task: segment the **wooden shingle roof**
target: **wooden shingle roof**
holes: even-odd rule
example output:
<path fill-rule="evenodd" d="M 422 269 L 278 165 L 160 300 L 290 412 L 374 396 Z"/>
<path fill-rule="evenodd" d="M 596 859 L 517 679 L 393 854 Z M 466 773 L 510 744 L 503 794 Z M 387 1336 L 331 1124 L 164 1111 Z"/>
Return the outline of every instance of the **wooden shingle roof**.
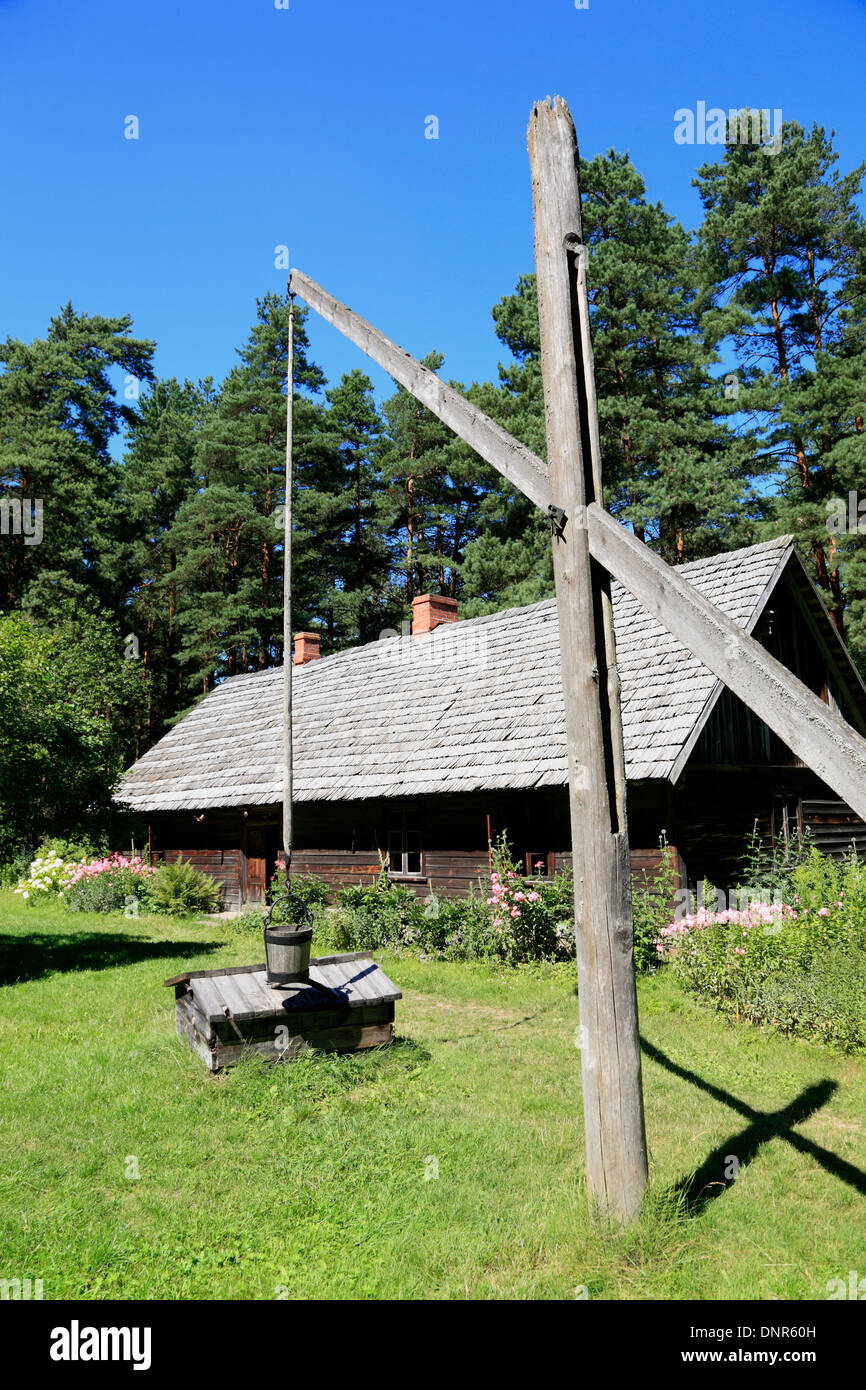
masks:
<path fill-rule="evenodd" d="M 294 795 L 297 801 L 349 800 L 480 790 L 529 789 L 568 782 L 555 600 L 442 626 L 426 636 L 389 637 L 308 663 L 293 671 Z M 225 680 L 137 762 L 122 781 L 116 800 L 146 812 L 273 804 L 282 801 L 282 667 Z M 613 594 L 628 779 L 673 779 L 681 753 L 709 711 L 719 686 L 718 679 L 616 583 Z M 688 564 L 680 572 L 747 632 L 752 629 L 794 550 L 790 536 Z"/>

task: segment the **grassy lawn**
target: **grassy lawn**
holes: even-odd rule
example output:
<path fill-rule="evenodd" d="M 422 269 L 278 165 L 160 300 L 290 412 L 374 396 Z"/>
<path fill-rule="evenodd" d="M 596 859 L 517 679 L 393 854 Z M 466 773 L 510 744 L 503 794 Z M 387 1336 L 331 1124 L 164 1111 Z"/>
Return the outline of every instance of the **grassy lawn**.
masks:
<path fill-rule="evenodd" d="M 45 1298 L 297 1298 L 827 1298 L 826 1281 L 864 1267 L 863 1237 L 866 1185 L 866 1063 L 722 1022 L 684 997 L 662 973 L 640 983 L 651 1184 L 644 1216 L 630 1234 L 605 1234 L 590 1225 L 582 1170 L 583 1137 L 573 974 L 563 967 L 510 971 L 387 957 L 384 966 L 405 993 L 397 1008 L 398 1044 L 377 1052 L 339 1057 L 316 1056 L 270 1068 L 254 1060 L 215 1078 L 173 1033 L 173 994 L 161 981 L 186 966 L 207 968 L 262 959 L 262 946 L 226 924 L 65 914 L 61 909 L 27 909 L 9 893 L 0 896 L 0 1145 L 0 1276 L 42 1278 Z M 726 1156 L 740 1160 L 739 1177 L 724 1185 Z"/>

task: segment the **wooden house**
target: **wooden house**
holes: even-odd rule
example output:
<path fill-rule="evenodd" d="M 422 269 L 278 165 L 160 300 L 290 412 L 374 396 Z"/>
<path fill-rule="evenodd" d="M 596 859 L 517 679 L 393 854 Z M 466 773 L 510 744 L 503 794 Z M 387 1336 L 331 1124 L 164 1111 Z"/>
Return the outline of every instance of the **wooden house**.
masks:
<path fill-rule="evenodd" d="M 424 894 L 462 894 L 488 870 L 488 842 L 505 830 L 523 862 L 549 873 L 570 858 L 565 735 L 555 600 L 458 622 L 454 600 L 428 595 L 414 600 L 413 631 L 320 658 L 316 633 L 296 636 L 294 659 L 295 870 L 325 877 L 334 887 L 371 881 L 385 858 L 390 876 Z M 866 850 L 866 826 L 821 782 L 821 769 L 804 767 L 769 729 L 620 586 L 613 588 L 629 798 L 628 813 L 634 872 L 656 868 L 662 831 L 675 853 L 681 885 L 693 887 L 706 876 L 720 887 L 732 886 L 747 835 L 756 821 L 769 839 L 808 826 L 818 846 L 841 853 L 854 841 Z M 279 854 L 282 789 L 282 668 L 225 680 L 132 767 L 116 798 L 146 817 L 154 861 L 185 856 L 220 882 L 227 908 L 261 901 Z M 684 576 L 794 672 L 857 729 L 866 735 L 866 689 L 789 536 L 683 566 Z"/>

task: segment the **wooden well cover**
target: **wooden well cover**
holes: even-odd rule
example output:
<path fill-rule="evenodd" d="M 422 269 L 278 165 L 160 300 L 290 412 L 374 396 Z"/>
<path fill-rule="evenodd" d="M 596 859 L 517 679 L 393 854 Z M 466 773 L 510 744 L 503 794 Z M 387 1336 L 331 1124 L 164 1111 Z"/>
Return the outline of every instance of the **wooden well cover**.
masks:
<path fill-rule="evenodd" d="M 395 1002 L 403 995 L 367 951 L 312 959 L 309 982 L 278 990 L 269 987 L 264 964 L 182 974 L 165 981 L 176 994 L 176 1030 L 214 1071 L 231 1064 L 251 1050 L 271 1061 L 291 1058 L 308 1047 L 330 1051 L 357 1051 L 392 1041 Z"/>

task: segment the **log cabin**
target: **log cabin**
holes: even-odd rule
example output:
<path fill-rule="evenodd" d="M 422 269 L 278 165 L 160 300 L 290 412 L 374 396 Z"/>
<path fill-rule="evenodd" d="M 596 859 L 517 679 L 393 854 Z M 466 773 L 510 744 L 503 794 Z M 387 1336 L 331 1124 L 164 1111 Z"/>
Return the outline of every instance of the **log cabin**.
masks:
<path fill-rule="evenodd" d="M 489 871 L 489 843 L 504 831 L 525 868 L 550 874 L 570 862 L 566 748 L 555 599 L 458 622 L 457 602 L 426 594 L 413 600 L 412 630 L 322 657 L 317 633 L 298 633 L 294 639 L 293 700 L 295 834 L 293 872 L 323 877 L 334 888 L 371 881 L 381 870 L 424 895 L 463 895 Z M 719 889 L 735 886 L 748 835 L 756 824 L 769 843 L 808 827 L 816 845 L 834 854 L 866 849 L 866 826 L 780 740 L 621 586 L 612 585 L 628 784 L 628 813 L 633 875 L 650 877 L 659 866 L 663 833 L 682 889 L 708 878 Z M 115 798 L 147 819 L 152 862 L 187 858 L 219 882 L 227 909 L 261 903 L 280 856 L 282 784 L 282 667 L 224 680 L 128 771 Z M 862 734 L 866 734 L 866 687 L 793 543 L 788 536 L 684 565 L 681 574 L 764 646 Z"/>

